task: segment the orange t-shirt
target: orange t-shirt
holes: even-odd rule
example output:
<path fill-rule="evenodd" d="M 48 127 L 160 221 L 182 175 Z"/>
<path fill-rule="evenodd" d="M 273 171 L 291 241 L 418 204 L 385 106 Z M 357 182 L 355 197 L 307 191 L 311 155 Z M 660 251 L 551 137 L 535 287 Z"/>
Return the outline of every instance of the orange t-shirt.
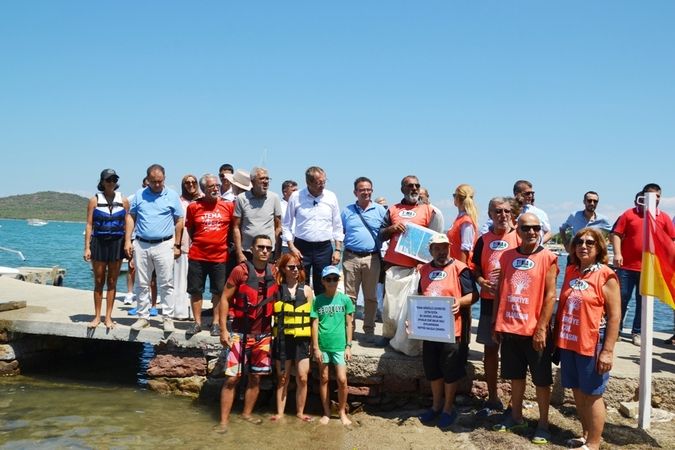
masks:
<path fill-rule="evenodd" d="M 422 295 L 427 296 L 443 296 L 454 297 L 457 302 L 462 295 L 462 287 L 460 281 L 460 273 L 468 267 L 465 264 L 457 260 L 453 260 L 442 269 L 434 266 L 430 263 L 419 266 L 420 278 L 420 290 Z M 461 312 L 457 312 L 454 316 L 454 322 L 456 338 L 461 336 Z"/>
<path fill-rule="evenodd" d="M 536 325 L 540 317 L 544 299 L 546 274 L 551 266 L 555 265 L 557 270 L 557 256 L 541 246 L 537 251 L 528 255 L 522 254 L 517 248 L 503 252 L 500 260 L 500 264 L 503 275 L 499 289 L 499 306 L 495 326 L 495 331 L 515 334 L 523 336 L 532 336 L 535 331 Z"/>
<path fill-rule="evenodd" d="M 583 356 L 594 356 L 599 337 L 599 328 L 604 325 L 604 312 L 605 300 L 602 289 L 610 278 L 619 279 L 613 270 L 604 264 L 598 264 L 595 270 L 589 270 L 582 274 L 576 265 L 568 265 L 561 291 L 556 320 L 557 330 L 556 340 L 558 347 L 573 351 Z"/>
<path fill-rule="evenodd" d="M 413 223 L 421 226 L 428 227 L 433 216 L 433 208 L 429 205 L 425 204 L 415 205 L 409 205 L 400 203 L 389 207 L 389 216 L 392 225 L 399 223 Z M 412 268 L 417 266 L 420 262 L 415 259 L 410 257 L 396 252 L 395 250 L 399 237 L 399 233 L 391 237 L 384 260 L 393 265 Z"/>
<path fill-rule="evenodd" d="M 474 258 L 474 260 L 479 262 L 483 278 L 490 279 L 493 283 L 497 283 L 498 275 L 493 280 L 495 270 L 501 268 L 499 259 L 504 251 L 511 249 L 517 248 L 519 244 L 519 239 L 515 229 L 498 236 L 493 231 L 489 231 L 478 239 L 483 241 L 477 246 L 476 250 L 480 250 L 479 259 Z M 488 300 L 494 300 L 494 295 L 485 290 L 481 290 L 481 298 Z"/>
<path fill-rule="evenodd" d="M 472 269 L 472 264 L 473 246 L 475 245 L 478 235 L 476 224 L 471 219 L 471 217 L 466 214 L 461 214 L 456 218 L 451 227 L 446 233 L 450 243 L 450 256 L 455 259 L 460 260 L 463 253 L 461 247 L 462 242 L 461 235 L 461 230 L 466 222 L 474 228 L 474 240 L 472 244 L 472 249 L 469 253 L 467 261 L 467 265 Z"/>

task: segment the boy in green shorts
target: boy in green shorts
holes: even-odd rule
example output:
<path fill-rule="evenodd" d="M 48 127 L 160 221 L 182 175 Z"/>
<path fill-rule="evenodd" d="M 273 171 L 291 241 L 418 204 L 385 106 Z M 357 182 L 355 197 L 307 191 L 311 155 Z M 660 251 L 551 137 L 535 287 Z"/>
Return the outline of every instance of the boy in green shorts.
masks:
<path fill-rule="evenodd" d="M 348 426 L 352 423 L 348 417 L 346 411 L 347 392 L 348 388 L 347 382 L 346 361 L 351 360 L 352 332 L 352 316 L 355 308 L 349 296 L 336 291 L 341 271 L 335 266 L 326 266 L 322 272 L 322 284 L 325 288 L 325 292 L 317 296 L 312 304 L 310 315 L 312 322 L 312 344 L 314 358 L 319 362 L 320 378 L 320 393 L 324 414 L 320 421 L 324 425 L 329 422 L 330 414 L 330 406 L 328 390 L 329 376 L 329 364 L 334 364 L 338 385 L 338 399 L 340 419 L 343 425 Z"/>

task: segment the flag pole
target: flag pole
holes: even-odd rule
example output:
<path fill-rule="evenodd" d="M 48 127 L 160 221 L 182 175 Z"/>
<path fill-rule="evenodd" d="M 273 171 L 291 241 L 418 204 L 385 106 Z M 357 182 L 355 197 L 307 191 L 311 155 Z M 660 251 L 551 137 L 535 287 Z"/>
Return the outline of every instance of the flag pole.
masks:
<path fill-rule="evenodd" d="M 638 427 L 644 430 L 648 430 L 651 424 L 652 362 L 653 340 L 653 296 L 649 295 L 642 295 L 641 320 L 641 338 L 640 361 L 639 404 Z M 643 253 L 649 249 L 650 236 L 646 214 L 652 214 L 655 218 L 656 214 L 656 193 L 648 192 L 644 194 L 643 240 Z M 641 273 L 640 285 L 643 282 Z"/>

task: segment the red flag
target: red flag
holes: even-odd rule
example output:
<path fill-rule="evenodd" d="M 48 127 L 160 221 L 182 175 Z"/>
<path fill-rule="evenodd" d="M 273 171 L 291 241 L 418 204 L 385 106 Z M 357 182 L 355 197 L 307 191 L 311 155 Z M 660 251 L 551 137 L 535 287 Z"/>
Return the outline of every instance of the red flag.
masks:
<path fill-rule="evenodd" d="M 644 247 L 642 259 L 642 269 L 640 283 L 641 294 L 656 297 L 675 310 L 675 243 L 662 227 L 658 226 L 656 219 L 651 212 L 645 211 L 645 219 L 647 223 L 646 235 L 644 237 Z"/>

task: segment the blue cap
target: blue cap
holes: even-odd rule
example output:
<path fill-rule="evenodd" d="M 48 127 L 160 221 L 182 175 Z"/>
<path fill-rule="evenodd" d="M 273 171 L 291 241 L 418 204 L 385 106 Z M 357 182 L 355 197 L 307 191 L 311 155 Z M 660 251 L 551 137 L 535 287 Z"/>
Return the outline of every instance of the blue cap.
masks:
<path fill-rule="evenodd" d="M 324 278 L 330 275 L 336 275 L 340 276 L 342 274 L 341 273 L 337 266 L 334 266 L 330 265 L 323 268 L 322 273 L 322 278 Z"/>

